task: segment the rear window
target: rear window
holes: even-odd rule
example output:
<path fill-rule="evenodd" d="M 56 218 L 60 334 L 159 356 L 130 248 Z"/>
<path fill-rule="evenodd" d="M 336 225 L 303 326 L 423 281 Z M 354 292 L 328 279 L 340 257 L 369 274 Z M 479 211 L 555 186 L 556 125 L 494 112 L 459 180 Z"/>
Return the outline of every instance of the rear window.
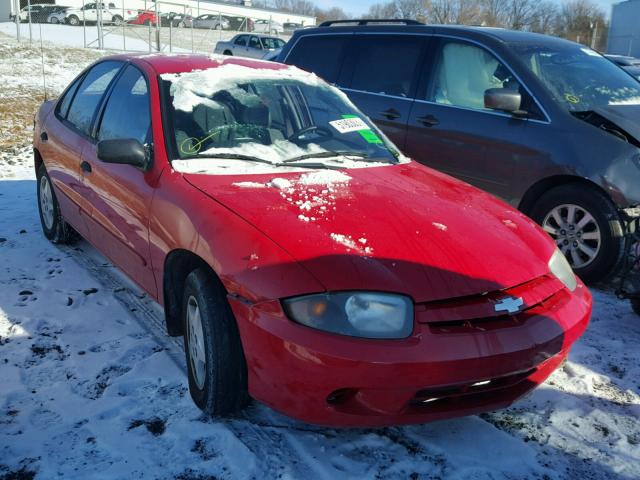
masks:
<path fill-rule="evenodd" d="M 303 37 L 295 44 L 285 63 L 294 65 L 304 70 L 309 71 L 314 73 L 329 83 L 336 83 L 345 46 L 349 36 L 339 35 L 325 35 L 321 36 L 307 36 Z"/>
<path fill-rule="evenodd" d="M 351 83 L 351 88 L 368 92 L 404 97 L 412 96 L 412 88 L 421 54 L 423 42 L 421 38 L 413 36 L 363 35 L 357 41 L 355 47 L 358 56 L 355 63 L 353 77 Z M 381 69 L 381 61 L 385 63 Z"/>

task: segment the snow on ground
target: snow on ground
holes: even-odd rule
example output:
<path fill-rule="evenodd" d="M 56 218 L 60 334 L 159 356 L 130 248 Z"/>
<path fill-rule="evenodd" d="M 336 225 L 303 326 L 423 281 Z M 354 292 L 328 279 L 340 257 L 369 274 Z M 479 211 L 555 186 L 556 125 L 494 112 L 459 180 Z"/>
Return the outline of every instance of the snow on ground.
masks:
<path fill-rule="evenodd" d="M 30 122 L 35 107 L 30 103 L 11 104 L 13 78 L 22 77 L 29 88 L 38 84 L 27 68 L 14 75 L 12 70 L 22 68 L 20 60 L 5 68 L 9 52 L 32 62 L 35 54 L 0 37 L 0 77 L 3 81 L 2 104 L 28 109 L 29 119 L 18 126 L 5 109 L 0 112 L 0 130 L 12 133 L 0 147 L 0 479 L 26 478 L 247 479 L 293 478 L 344 479 L 352 478 L 577 479 L 640 478 L 640 318 L 631 312 L 629 305 L 608 292 L 594 290 L 595 305 L 592 324 L 571 353 L 569 362 L 530 396 L 504 411 L 410 427 L 340 430 L 317 427 L 293 421 L 257 403 L 233 419 L 204 419 L 188 395 L 181 342 L 163 334 L 160 309 L 83 240 L 70 247 L 55 247 L 42 236 L 37 213 L 35 184 L 28 144 Z M 62 84 L 89 61 L 80 50 L 59 50 L 61 69 L 51 70 L 50 81 Z"/>

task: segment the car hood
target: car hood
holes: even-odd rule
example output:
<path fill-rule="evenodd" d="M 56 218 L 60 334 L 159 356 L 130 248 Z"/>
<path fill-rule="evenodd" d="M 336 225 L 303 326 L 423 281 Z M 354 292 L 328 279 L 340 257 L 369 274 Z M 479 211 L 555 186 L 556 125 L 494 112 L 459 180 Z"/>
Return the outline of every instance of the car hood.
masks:
<path fill-rule="evenodd" d="M 343 170 L 325 170 L 265 175 L 227 175 L 183 174 L 186 181 L 250 222 L 284 249 L 305 268 L 328 290 L 367 290 L 390 291 L 408 294 L 417 302 L 422 302 L 482 293 L 517 285 L 548 273 L 547 263 L 555 247 L 551 240 L 530 220 L 504 203 L 477 189 L 445 175 L 412 162 L 407 164 Z"/>
<path fill-rule="evenodd" d="M 640 105 L 610 105 L 605 107 L 601 107 L 594 110 L 597 113 L 621 128 L 640 142 Z"/>

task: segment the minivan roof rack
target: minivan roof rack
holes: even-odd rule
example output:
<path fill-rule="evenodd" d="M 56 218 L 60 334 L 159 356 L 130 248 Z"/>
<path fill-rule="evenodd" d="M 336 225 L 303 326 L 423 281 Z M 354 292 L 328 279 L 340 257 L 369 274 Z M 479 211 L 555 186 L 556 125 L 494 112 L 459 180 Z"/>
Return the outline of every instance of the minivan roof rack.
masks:
<path fill-rule="evenodd" d="M 345 19 L 343 20 L 333 20 L 322 22 L 318 27 L 327 27 L 338 24 L 355 24 L 359 26 L 363 26 L 371 24 L 392 24 L 415 25 L 423 25 L 425 24 L 416 20 L 406 19 Z"/>

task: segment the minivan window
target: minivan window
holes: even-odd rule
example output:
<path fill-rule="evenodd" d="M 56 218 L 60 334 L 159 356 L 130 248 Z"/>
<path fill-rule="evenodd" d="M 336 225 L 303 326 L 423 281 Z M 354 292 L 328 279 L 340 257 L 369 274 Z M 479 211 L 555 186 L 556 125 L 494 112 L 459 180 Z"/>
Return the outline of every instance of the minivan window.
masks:
<path fill-rule="evenodd" d="M 358 39 L 354 50 L 359 52 L 354 68 L 354 72 L 350 87 L 357 90 L 396 96 L 406 97 L 410 95 L 410 89 L 414 79 L 422 48 L 422 41 L 421 37 L 405 36 L 377 35 L 365 35 Z M 380 63 L 383 58 L 385 63 Z"/>
<path fill-rule="evenodd" d="M 480 110 L 486 110 L 484 104 L 484 95 L 486 90 L 493 88 L 503 88 L 521 92 L 520 85 L 509 70 L 490 53 L 482 48 L 467 43 L 455 41 L 445 41 L 441 46 L 437 55 L 432 81 L 427 94 L 427 100 L 440 104 Z"/>
<path fill-rule="evenodd" d="M 104 93 L 114 77 L 123 65 L 119 62 L 107 61 L 98 64 L 91 69 L 87 74 L 77 92 L 69 109 L 67 120 L 77 128 L 82 133 L 89 135 L 92 121 L 97 107 Z"/>
<path fill-rule="evenodd" d="M 294 65 L 304 70 L 313 72 L 326 81 L 330 83 L 336 83 L 345 44 L 349 37 L 342 35 L 325 35 L 321 36 L 305 36 L 298 41 L 285 62 Z"/>
<path fill-rule="evenodd" d="M 98 136 L 98 140 L 133 138 L 139 141 L 143 144 L 148 143 L 151 126 L 148 87 L 143 75 L 136 67 L 128 66 L 124 72 L 117 80 L 109 96 L 100 125 Z"/>
<path fill-rule="evenodd" d="M 558 44 L 533 45 L 529 44 L 513 44 L 512 48 L 530 71 L 538 77 L 551 94 L 563 107 L 572 112 L 588 112 L 600 107 L 623 105 L 640 105 L 640 83 L 619 67 L 589 48 L 575 44 L 558 42 Z"/>

